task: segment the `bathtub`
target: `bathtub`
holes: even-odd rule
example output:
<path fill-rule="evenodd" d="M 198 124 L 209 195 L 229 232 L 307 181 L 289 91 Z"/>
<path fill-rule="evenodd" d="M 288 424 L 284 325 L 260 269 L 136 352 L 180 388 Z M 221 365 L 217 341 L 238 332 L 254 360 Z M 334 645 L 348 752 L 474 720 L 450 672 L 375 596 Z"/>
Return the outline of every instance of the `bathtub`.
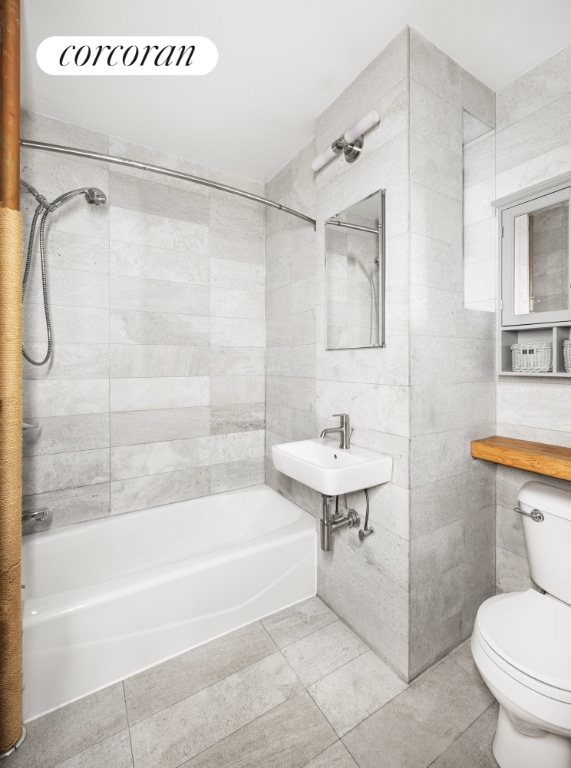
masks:
<path fill-rule="evenodd" d="M 257 486 L 59 529 L 25 536 L 23 546 L 23 632 L 24 718 L 25 722 L 253 621 L 316 594 L 316 538 L 314 517 L 266 486 Z"/>

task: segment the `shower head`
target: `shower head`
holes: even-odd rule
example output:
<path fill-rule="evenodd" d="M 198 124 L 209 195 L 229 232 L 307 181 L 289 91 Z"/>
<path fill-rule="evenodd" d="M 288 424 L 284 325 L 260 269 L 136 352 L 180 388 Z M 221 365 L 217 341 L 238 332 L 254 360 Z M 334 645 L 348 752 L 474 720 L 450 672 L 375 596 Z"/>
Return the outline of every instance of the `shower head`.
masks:
<path fill-rule="evenodd" d="M 51 204 L 51 210 L 55 210 L 63 204 L 72 198 L 82 194 L 85 196 L 86 201 L 90 204 L 99 205 L 106 202 L 106 196 L 100 189 L 83 187 L 63 194 L 54 200 Z"/>
<path fill-rule="evenodd" d="M 104 192 L 98 188 L 90 187 L 85 187 L 70 191 L 61 195 L 51 203 L 32 186 L 23 180 L 20 180 L 20 185 L 25 189 L 36 199 L 39 204 L 51 212 L 55 210 L 70 199 L 78 195 L 83 194 L 88 204 L 98 205 L 106 203 L 106 196 Z"/>
<path fill-rule="evenodd" d="M 98 205 L 106 203 L 106 197 L 105 193 L 101 190 L 97 188 L 88 188 L 85 192 L 85 199 L 89 204 Z"/>

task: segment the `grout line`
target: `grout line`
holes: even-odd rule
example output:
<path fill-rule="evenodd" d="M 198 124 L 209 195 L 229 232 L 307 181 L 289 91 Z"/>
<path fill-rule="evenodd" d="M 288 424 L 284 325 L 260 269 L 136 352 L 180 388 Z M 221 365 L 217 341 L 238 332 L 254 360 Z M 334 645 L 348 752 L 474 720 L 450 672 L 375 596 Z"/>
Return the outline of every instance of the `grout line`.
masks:
<path fill-rule="evenodd" d="M 310 683 L 305 686 L 310 694 L 309 687 L 313 686 L 321 682 L 332 675 L 336 673 L 367 653 L 376 653 L 368 646 L 364 651 L 362 651 L 355 656 L 329 672 L 324 675 L 318 679 Z M 378 657 L 380 661 L 388 667 L 389 666 Z"/>
<path fill-rule="evenodd" d="M 454 655 L 454 651 L 452 651 L 448 658 L 465 673 L 471 677 L 475 681 L 479 683 L 484 689 L 484 690 L 488 690 L 484 682 L 479 673 L 475 674 L 464 667 L 453 658 L 450 657 Z"/>
<path fill-rule="evenodd" d="M 121 683 L 122 688 L 125 707 L 125 716 L 127 725 L 127 729 L 129 737 L 129 746 L 131 754 L 132 766 L 135 767 L 135 759 L 133 749 L 133 744 L 131 734 L 131 729 L 129 721 L 127 701 L 127 697 L 125 687 L 125 679 Z"/>
<path fill-rule="evenodd" d="M 273 655 L 275 655 L 276 651 L 272 651 L 265 655 L 246 665 L 237 669 L 224 677 L 217 679 L 205 686 L 182 698 L 170 703 L 164 707 L 133 723 L 128 726 L 129 728 L 136 727 L 159 714 L 160 713 L 165 712 L 172 707 L 177 705 L 210 688 L 218 684 L 239 673 L 241 673 Z M 144 674 L 147 671 L 156 669 L 156 667 L 178 658 L 186 653 L 192 653 L 192 651 L 197 649 L 192 649 L 189 651 L 185 652 L 165 661 L 158 665 L 155 665 L 140 673 L 137 673 L 131 677 Z M 196 648 L 201 648 L 220 638 L 214 638 L 216 639 L 200 646 Z M 125 678 L 123 682 L 131 678 Z"/>
<path fill-rule="evenodd" d="M 260 625 L 263 629 L 269 639 L 272 643 L 275 649 L 275 651 L 281 652 L 280 648 L 277 645 L 274 639 L 271 635 L 268 630 L 265 626 L 263 622 L 263 619 L 259 619 L 258 621 Z"/>
<path fill-rule="evenodd" d="M 349 747 L 343 740 L 345 737 L 342 737 L 340 740 L 347 751 L 357 766 L 359 766 L 359 765 L 355 756 L 351 751 Z M 346 737 L 348 734 L 345 734 Z"/>
<path fill-rule="evenodd" d="M 470 728 L 494 706 L 496 702 L 495 701 L 489 705 L 481 714 L 477 716 L 475 720 L 470 723 L 454 741 L 446 747 L 446 749 L 437 756 L 427 767 L 428 768 L 435 765 L 438 760 L 455 744 L 463 737 Z"/>
<path fill-rule="evenodd" d="M 301 695 L 302 692 L 298 692 L 276 705 L 272 707 L 265 712 L 257 716 L 252 720 L 228 734 L 218 741 L 210 745 L 200 752 L 195 755 L 188 761 L 186 760 L 173 768 L 181 768 L 187 764 L 187 763 L 208 751 L 210 749 L 222 743 L 226 740 L 253 724 L 285 704 L 288 700 L 289 701 L 297 696 Z"/>
<path fill-rule="evenodd" d="M 342 748 L 344 748 L 351 757 L 352 757 L 345 746 L 340 737 L 338 737 L 332 744 L 327 747 L 321 752 L 311 758 L 308 763 L 306 763 L 298 768 L 307 768 L 313 761 L 318 759 L 323 755 L 329 750 L 336 746 L 337 744 L 341 744 Z"/>
<path fill-rule="evenodd" d="M 366 715 L 345 733 L 341 735 L 338 734 L 335 728 L 321 708 L 319 704 L 307 686 L 307 691 L 331 726 L 340 740 L 344 738 L 349 733 L 397 698 L 406 691 L 407 691 L 411 684 L 407 682 L 406 687 L 373 711 Z M 314 683 L 311 684 L 312 686 L 319 682 L 320 682 L 367 653 L 372 653 L 389 669 L 395 674 L 394 672 L 384 660 L 380 658 L 373 649 L 370 648 L 366 651 L 365 651 L 343 665 Z"/>
<path fill-rule="evenodd" d="M 59 768 L 69 761 L 75 760 L 79 756 L 84 754 L 98 746 L 110 740 L 123 733 L 129 733 L 129 741 L 130 739 L 130 735 L 128 723 L 127 723 L 126 727 L 89 744 L 89 745 L 70 755 L 62 761 L 58 761 L 57 763 L 50 763 L 49 766 L 41 766 L 38 768 Z M 57 711 L 57 710 L 52 710 L 52 712 Z M 45 713 L 48 715 L 52 713 Z M 76 702 L 71 702 L 72 704 Z"/>
<path fill-rule="evenodd" d="M 339 617 L 334 614 L 335 617 L 329 622 L 323 626 L 319 627 L 318 628 L 299 638 L 281 647 L 277 646 L 281 653 L 285 649 L 290 647 L 296 643 L 301 641 L 332 625 L 337 621 L 342 621 Z"/>

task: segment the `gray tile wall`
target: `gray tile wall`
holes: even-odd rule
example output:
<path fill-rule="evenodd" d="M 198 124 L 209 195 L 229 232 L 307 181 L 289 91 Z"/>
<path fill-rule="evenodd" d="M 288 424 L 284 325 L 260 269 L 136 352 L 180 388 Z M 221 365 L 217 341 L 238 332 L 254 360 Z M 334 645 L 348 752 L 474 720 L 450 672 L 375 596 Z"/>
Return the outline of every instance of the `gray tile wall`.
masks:
<path fill-rule="evenodd" d="M 317 311 L 317 296 L 324 290 L 317 276 L 318 259 L 317 236 L 311 225 L 299 219 L 287 216 L 274 209 L 267 209 L 266 261 L 267 369 L 266 392 L 266 477 L 269 484 L 314 513 L 318 508 L 318 495 L 303 486 L 276 472 L 271 459 L 271 446 L 277 443 L 314 437 L 316 430 L 315 398 Z M 313 140 L 265 187 L 268 197 L 314 217 L 316 199 L 313 175 L 310 164 L 316 153 Z"/>
<path fill-rule="evenodd" d="M 414 677 L 470 634 L 477 606 L 494 592 L 494 468 L 482 462 L 475 462 L 470 455 L 470 439 L 494 433 L 495 409 L 495 314 L 464 293 L 464 278 L 472 290 L 469 266 L 463 261 L 463 226 L 482 218 L 463 188 L 462 110 L 481 120 L 494 122 L 494 94 L 413 29 L 410 34 L 411 117 L 410 136 L 411 227 L 410 330 L 411 357 L 410 378 L 410 488 L 410 625 L 409 676 Z M 476 183 L 475 169 L 484 166 L 478 158 L 468 166 L 473 175 L 467 179 Z M 494 214 L 488 203 L 494 196 L 479 203 L 486 217 Z"/>
<path fill-rule="evenodd" d="M 498 433 L 568 445 L 571 424 L 563 411 L 566 382 L 494 381 L 494 261 L 489 200 L 569 170 L 569 50 L 557 55 L 499 93 L 497 134 L 473 142 L 462 156 L 462 110 L 494 126 L 495 95 L 420 35 L 408 29 L 399 35 L 319 118 L 316 137 L 266 187 L 267 196 L 317 217 L 317 233 L 306 223 L 216 192 L 130 170 L 24 151 L 22 176 L 50 197 L 75 186 L 98 185 L 109 194 L 109 205 L 94 209 L 79 200 L 61 210 L 50 231 L 50 279 L 57 353 L 48 370 L 25 366 L 25 418 L 42 426 L 25 437 L 24 479 L 28 506 L 52 506 L 61 525 L 264 481 L 318 515 L 319 495 L 275 472 L 270 456 L 273 443 L 312 437 L 332 421 L 331 413 L 348 410 L 355 426 L 354 442 L 394 456 L 393 479 L 371 493 L 371 517 L 377 533 L 362 545 L 350 530 L 336 535 L 333 553 L 319 553 L 319 592 L 404 678 L 412 678 L 469 634 L 476 608 L 494 589 L 494 527 L 495 469 L 470 457 L 469 440 L 495 432 L 497 394 Z M 324 262 L 323 220 L 379 188 L 387 189 L 387 348 L 380 350 L 325 351 Z M 24 136 L 135 157 L 262 192 L 261 186 L 208 171 L 184 160 L 35 115 L 24 115 Z M 525 586 L 528 579 L 519 523 L 509 511 L 515 491 L 530 475 L 502 468 L 497 472 L 497 580 L 501 590 Z M 309 165 L 314 156 L 359 116 L 374 107 L 382 120 L 367 136 L 364 158 L 352 166 L 338 158 L 315 176 Z M 30 351 L 39 354 L 45 344 L 38 287 L 31 288 L 24 335 Z M 358 493 L 345 501 L 364 513 L 364 501 Z M 24 221 L 30 221 L 32 205 L 24 198 Z"/>
<path fill-rule="evenodd" d="M 41 425 L 24 438 L 24 504 L 28 507 L 48 506 L 53 512 L 54 527 L 264 482 L 265 318 L 264 273 L 265 212 L 259 205 L 198 185 L 130 169 L 25 149 L 22 154 L 22 177 L 51 200 L 66 190 L 83 186 L 98 186 L 108 195 L 108 205 L 89 207 L 81 196 L 61 209 L 52 217 L 48 238 L 49 287 L 55 343 L 53 361 L 43 369 L 24 362 L 24 419 Z M 210 171 L 186 160 L 34 114 L 23 113 L 23 136 L 123 156 L 180 170 L 260 193 L 264 185 Z M 39 356 L 46 347 L 39 270 L 35 266 L 25 306 L 24 337 L 30 351 Z M 24 226 L 29 226 L 34 205 L 30 195 L 22 195 Z"/>
<path fill-rule="evenodd" d="M 408 671 L 408 508 L 409 502 L 408 293 L 410 240 L 408 230 L 408 30 L 403 31 L 318 119 L 316 142 L 312 142 L 266 186 L 268 196 L 317 216 L 317 231 L 268 211 L 267 274 L 268 355 L 267 413 L 268 482 L 315 514 L 320 514 L 320 496 L 276 473 L 270 459 L 273 443 L 316 436 L 323 427 L 334 424 L 333 413 L 349 411 L 355 429 L 352 442 L 390 453 L 394 458 L 393 482 L 374 489 L 371 495 L 371 520 L 378 533 L 361 546 L 355 531 L 344 531 L 336 536 L 332 553 L 319 553 L 318 593 L 405 677 Z M 387 189 L 387 348 L 325 351 L 325 242 L 323 220 L 381 188 Z M 310 164 L 314 156 L 370 108 L 379 110 L 381 123 L 367 134 L 364 160 L 351 166 L 339 157 L 314 176 Z M 362 493 L 349 496 L 346 503 L 364 513 Z"/>
<path fill-rule="evenodd" d="M 316 394 L 317 431 L 334 423 L 332 413 L 347 412 L 352 416 L 353 443 L 392 454 L 394 462 L 392 482 L 371 490 L 371 520 L 376 533 L 361 544 L 354 530 L 345 530 L 336 536 L 332 552 L 319 554 L 318 593 L 405 678 L 408 674 L 409 524 L 409 337 L 409 172 L 408 139 L 409 127 L 408 30 L 404 30 L 317 120 L 317 147 L 319 151 L 349 127 L 359 116 L 375 108 L 381 117 L 380 124 L 366 135 L 363 161 L 350 166 L 339 157 L 316 175 L 318 224 L 378 189 L 386 189 L 386 349 L 325 350 L 325 297 L 318 297 L 318 328 Z M 366 507 L 363 493 L 349 495 L 345 502 L 363 515 Z M 320 284 L 324 284 L 323 226 L 318 229 Z"/>
<path fill-rule="evenodd" d="M 268 185 L 270 195 L 287 203 L 299 199 L 315 203 L 318 225 L 313 247 L 299 248 L 300 236 L 290 224 L 268 233 L 268 324 L 275 337 L 268 341 L 268 452 L 274 442 L 312 436 L 333 422 L 331 413 L 349 411 L 355 430 L 353 443 L 389 453 L 395 458 L 392 482 L 372 490 L 371 513 L 376 534 L 361 544 L 351 530 L 336 535 L 332 553 L 319 553 L 318 593 L 406 679 L 415 676 L 469 634 L 477 605 L 494 591 L 494 470 L 470 458 L 470 439 L 494 432 L 495 410 L 494 359 L 494 315 L 479 308 L 465 310 L 462 235 L 462 109 L 493 125 L 494 94 L 413 30 L 402 32 L 318 119 L 316 144 L 307 148 Z M 325 351 L 324 260 L 323 220 L 379 188 L 387 189 L 386 349 Z M 290 372 L 299 352 L 290 346 L 292 277 L 284 276 L 283 266 L 310 259 L 315 263 L 316 284 L 313 306 L 316 313 L 315 362 L 307 349 L 309 380 L 304 376 L 306 401 L 299 394 L 300 383 Z M 314 188 L 307 178 L 310 159 L 361 115 L 374 107 L 381 116 L 381 124 L 366 135 L 364 158 L 350 167 L 339 157 L 316 175 Z M 270 483 L 318 514 L 319 498 L 267 467 Z M 306 402 L 302 430 L 294 429 L 295 403 Z M 362 493 L 347 498 L 347 504 L 364 513 Z M 275 247 L 276 264 L 269 255 Z"/>
<path fill-rule="evenodd" d="M 517 79 L 497 94 L 497 124 L 496 177 L 498 198 L 571 171 L 571 124 L 569 120 L 569 109 L 571 102 L 571 47 L 568 47 Z M 571 447 L 571 411 L 568 406 L 571 383 L 565 379 L 555 379 L 500 377 L 497 386 L 497 434 L 522 439 Z M 521 590 L 529 586 L 529 572 L 520 518 L 513 511 L 519 489 L 526 481 L 534 480 L 571 490 L 571 483 L 506 467 L 497 467 L 497 586 L 500 591 Z"/>

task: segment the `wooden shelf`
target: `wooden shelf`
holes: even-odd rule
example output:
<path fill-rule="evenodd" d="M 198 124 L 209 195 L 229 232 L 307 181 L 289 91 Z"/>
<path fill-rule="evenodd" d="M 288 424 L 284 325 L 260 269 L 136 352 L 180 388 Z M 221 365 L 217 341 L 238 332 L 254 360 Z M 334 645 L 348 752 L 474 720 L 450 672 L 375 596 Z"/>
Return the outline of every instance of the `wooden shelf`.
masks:
<path fill-rule="evenodd" d="M 484 460 L 554 477 L 571 480 L 571 449 L 560 446 L 525 441 L 497 436 L 493 436 L 480 440 L 472 441 L 472 457 Z"/>

